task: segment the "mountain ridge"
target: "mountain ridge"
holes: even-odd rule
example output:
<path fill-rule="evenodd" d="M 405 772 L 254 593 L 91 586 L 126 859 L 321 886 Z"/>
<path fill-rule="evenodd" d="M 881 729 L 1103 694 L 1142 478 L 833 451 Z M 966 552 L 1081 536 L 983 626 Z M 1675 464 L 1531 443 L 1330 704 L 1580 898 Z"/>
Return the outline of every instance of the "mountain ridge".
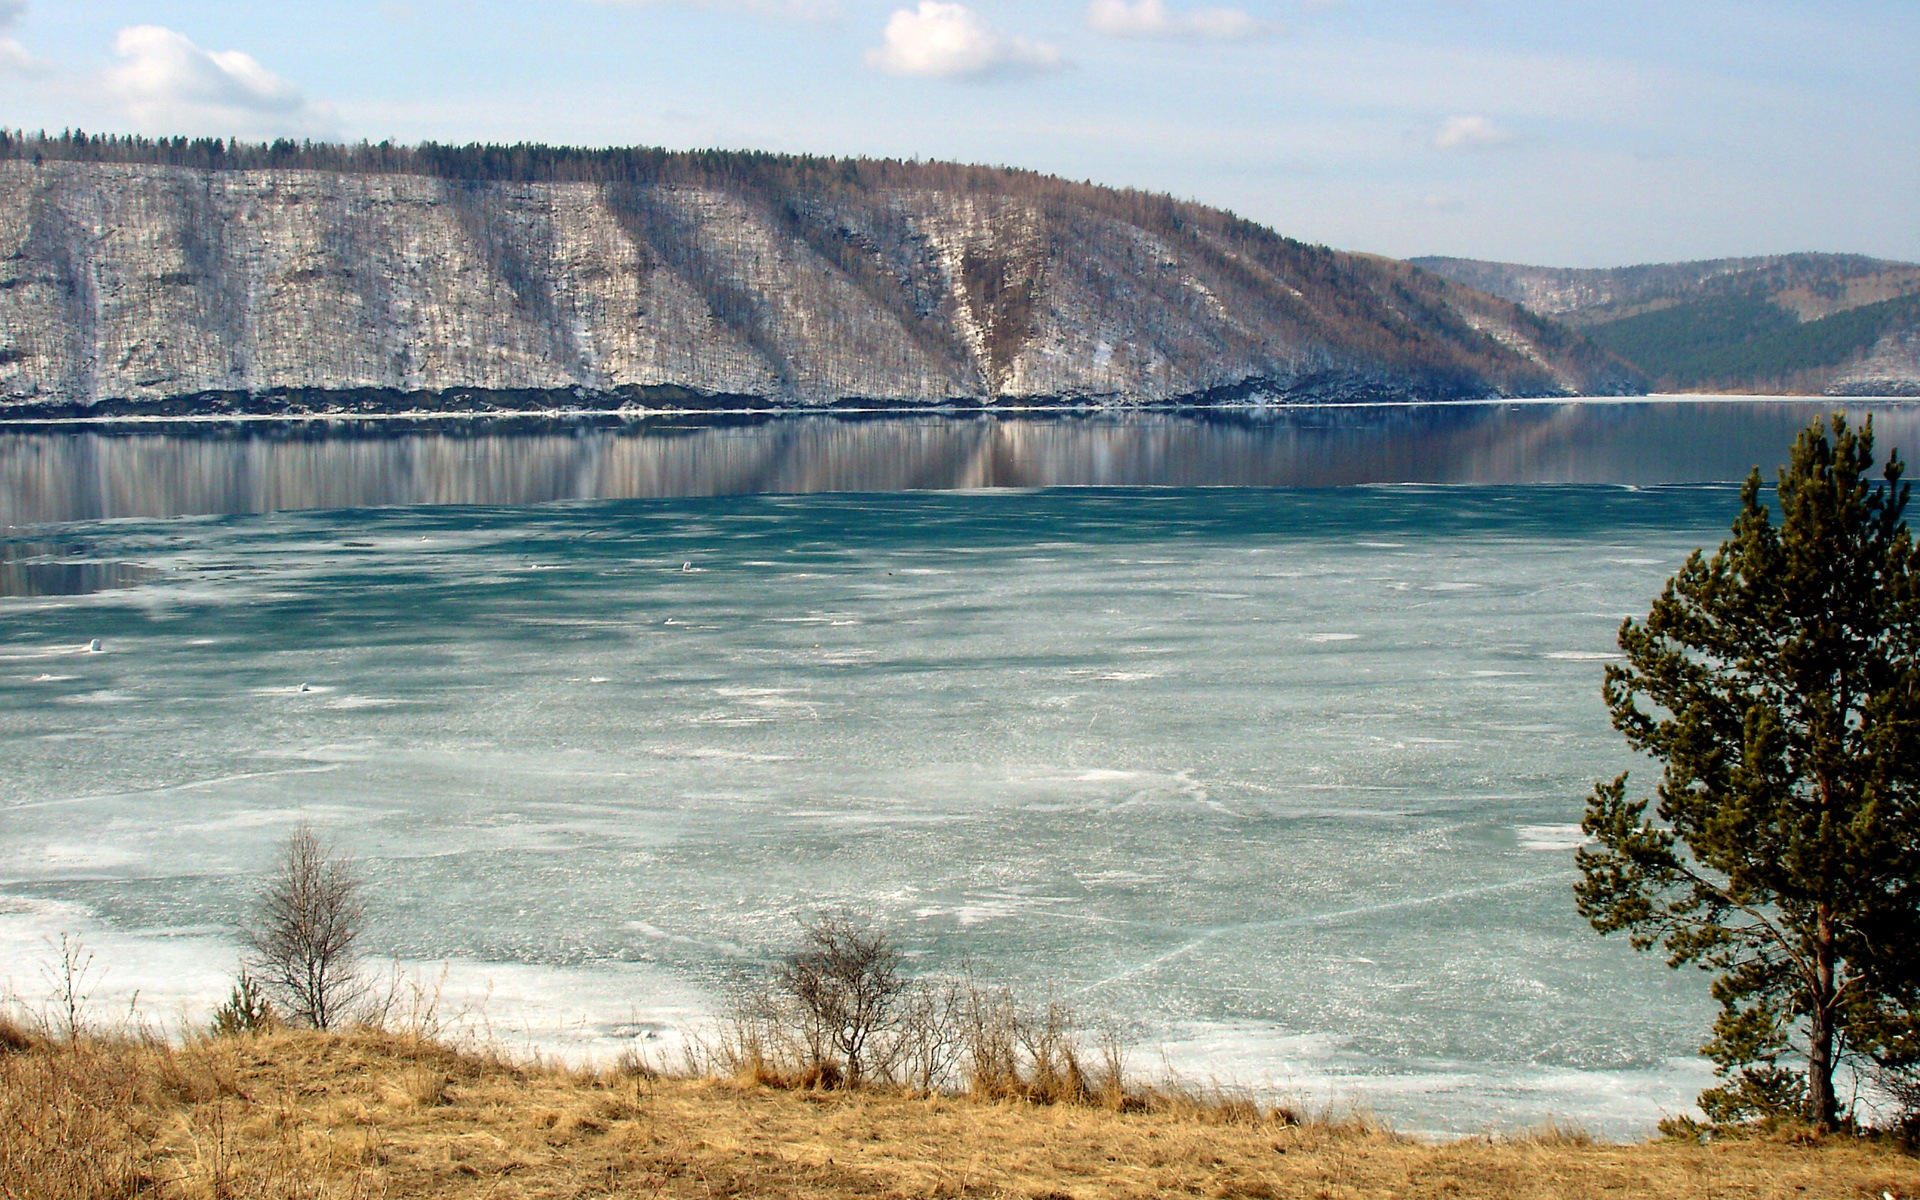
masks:
<path fill-rule="evenodd" d="M 404 407 L 870 407 L 1193 404 L 1478 398 L 1643 391 L 1643 376 L 1551 320 L 1395 261 L 1311 246 L 1201 204 L 997 168 L 740 153 L 535 147 L 341 146 L 2 134 L 0 138 L 0 415 L 80 415 L 153 411 L 381 411 Z"/>
<path fill-rule="evenodd" d="M 1432 256 L 1408 260 L 1422 268 L 1569 324 L 1673 389 L 1772 392 L 1812 391 L 1838 395 L 1920 395 L 1920 265 L 1859 255 L 1800 253 L 1593 269 L 1565 268 Z"/>

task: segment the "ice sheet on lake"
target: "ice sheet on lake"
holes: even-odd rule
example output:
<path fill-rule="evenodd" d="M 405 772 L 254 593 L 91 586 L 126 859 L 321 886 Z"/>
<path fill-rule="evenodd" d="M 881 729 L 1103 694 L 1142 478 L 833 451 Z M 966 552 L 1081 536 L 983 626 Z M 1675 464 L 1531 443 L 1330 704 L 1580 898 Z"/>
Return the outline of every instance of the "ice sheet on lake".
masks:
<path fill-rule="evenodd" d="M 1631 765 L 1598 702 L 1599 674 L 1621 612 L 1643 611 L 1671 563 L 1718 539 L 1736 495 L 1728 489 L 1378 489 L 1335 491 L 1086 491 L 611 502 L 540 508 L 359 511 L 72 526 L 100 553 L 161 568 L 152 583 L 93 596 L 0 601 L 0 727 L 11 787 L 0 808 L 0 946 L 24 996 L 58 932 L 80 932 L 106 972 L 103 1006 L 131 997 L 185 1020 L 224 996 L 251 895 L 287 830 L 305 821 L 364 863 L 374 904 L 373 951 L 424 978 L 446 965 L 449 1003 L 517 1041 L 571 1054 L 608 1055 L 639 1034 L 665 1045 L 792 942 L 795 914 L 842 904 L 869 909 L 898 928 L 918 968 L 974 968 L 1040 1001 L 1051 994 L 1124 1021 L 1189 1073 L 1358 1103 L 1422 1129 L 1566 1117 L 1611 1132 L 1643 1131 L 1698 1085 L 1690 1057 L 1707 1019 L 1698 983 L 1587 930 L 1571 909 L 1572 848 L 1591 783 Z M 98 636 L 112 653 L 71 653 Z"/>

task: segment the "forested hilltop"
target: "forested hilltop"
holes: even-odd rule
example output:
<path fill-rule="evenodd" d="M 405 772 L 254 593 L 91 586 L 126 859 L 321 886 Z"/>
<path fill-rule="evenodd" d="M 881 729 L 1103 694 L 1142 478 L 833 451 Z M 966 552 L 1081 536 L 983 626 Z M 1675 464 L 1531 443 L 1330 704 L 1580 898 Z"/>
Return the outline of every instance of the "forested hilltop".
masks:
<path fill-rule="evenodd" d="M 0 144 L 0 411 L 12 415 L 525 407 L 1220 403 L 1259 398 L 1341 402 L 1643 391 L 1641 374 L 1552 320 L 1396 261 L 1304 244 L 1223 211 L 1153 193 L 1105 188 L 1009 168 L 714 151 L 219 141 L 2 133 Z"/>
<path fill-rule="evenodd" d="M 1562 320 L 1646 371 L 1664 387 L 1687 390 L 1865 395 L 1920 395 L 1920 265 L 1850 255 L 1792 254 L 1599 269 L 1565 269 L 1452 258 L 1416 258 L 1414 263 L 1456 281 L 1524 305 L 1536 313 Z"/>

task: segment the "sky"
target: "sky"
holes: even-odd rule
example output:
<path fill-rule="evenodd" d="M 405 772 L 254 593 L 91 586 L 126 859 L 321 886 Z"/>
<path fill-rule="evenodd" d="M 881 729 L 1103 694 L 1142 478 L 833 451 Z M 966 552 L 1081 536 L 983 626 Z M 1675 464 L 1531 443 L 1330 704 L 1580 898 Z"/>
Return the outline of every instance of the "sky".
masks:
<path fill-rule="evenodd" d="M 1397 256 L 1447 254 L 1564 266 L 1595 266 L 1806 250 L 1847 251 L 1920 262 L 1920 2 L 1911 0 L 852 0 L 0 0 L 0 124 L 23 128 L 203 135 L 715 147 L 983 162 L 1166 192 L 1227 208 L 1308 241 Z"/>

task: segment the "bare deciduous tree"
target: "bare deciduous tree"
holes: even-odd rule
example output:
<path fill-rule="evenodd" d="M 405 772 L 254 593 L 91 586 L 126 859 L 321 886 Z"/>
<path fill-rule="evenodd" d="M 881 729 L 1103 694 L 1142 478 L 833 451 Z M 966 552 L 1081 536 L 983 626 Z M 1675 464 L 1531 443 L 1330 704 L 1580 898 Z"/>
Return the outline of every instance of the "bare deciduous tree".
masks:
<path fill-rule="evenodd" d="M 868 1053 L 875 1036 L 895 1025 L 895 1011 L 909 982 L 901 973 L 902 956 L 885 931 L 849 913 L 819 914 L 803 923 L 803 947 L 787 957 L 775 972 L 775 987 L 798 1005 L 814 1060 L 822 1065 L 838 1062 L 848 1087 L 860 1085 L 868 1065 Z"/>
<path fill-rule="evenodd" d="M 276 1001 L 282 1014 L 291 1022 L 326 1031 L 347 1018 L 368 989 L 359 967 L 357 948 L 366 928 L 367 913 L 362 883 L 350 860 L 323 845 L 309 826 L 301 825 L 282 846 L 279 862 L 257 901 L 254 926 L 244 936 L 251 950 L 250 970 Z"/>

